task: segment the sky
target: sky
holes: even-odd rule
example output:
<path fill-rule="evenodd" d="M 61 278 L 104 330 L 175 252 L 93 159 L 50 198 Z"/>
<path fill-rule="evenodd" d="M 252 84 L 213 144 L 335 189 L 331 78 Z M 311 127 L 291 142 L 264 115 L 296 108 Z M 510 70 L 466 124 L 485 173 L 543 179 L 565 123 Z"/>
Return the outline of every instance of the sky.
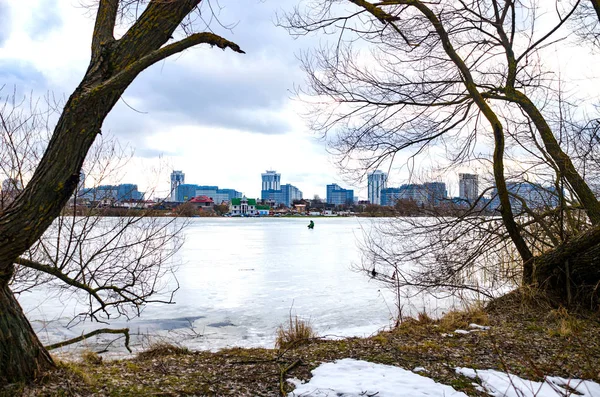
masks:
<path fill-rule="evenodd" d="M 303 84 L 304 78 L 297 55 L 319 39 L 294 40 L 283 28 L 275 26 L 276 13 L 292 9 L 294 0 L 222 0 L 219 20 L 232 29 L 224 29 L 215 23 L 211 25 L 216 32 L 237 43 L 245 51 L 245 55 L 206 46 L 193 48 L 153 66 L 141 74 L 128 89 L 105 121 L 102 134 L 115 136 L 122 145 L 134 150 L 134 156 L 123 172 L 122 183 L 138 183 L 140 190 L 156 190 L 158 196 L 167 196 L 169 173 L 173 169 L 185 172 L 185 182 L 236 189 L 251 197 L 260 197 L 261 173 L 268 169 L 281 173 L 282 183 L 290 183 L 303 191 L 304 197 L 325 196 L 325 185 L 334 182 L 348 188 L 362 188 L 361 195 L 366 196 L 366 186 L 352 186 L 341 177 L 325 147 L 325 143 L 310 131 L 301 115 L 303 104 L 294 94 L 294 87 Z M 67 98 L 81 79 L 89 62 L 91 36 L 93 25 L 93 11 L 81 6 L 82 0 L 0 0 L 0 86 L 5 85 L 3 95 L 15 88 L 20 95 L 43 96 L 50 92 L 57 97 Z M 161 169 L 160 176 L 148 175 L 150 170 Z"/>
<path fill-rule="evenodd" d="M 299 0 L 219 0 L 218 21 L 213 20 L 210 26 L 215 32 L 236 43 L 245 51 L 245 55 L 206 46 L 197 46 L 148 68 L 131 84 L 103 124 L 103 137 L 116 137 L 122 146 L 134 152 L 133 158 L 115 179 L 103 183 L 136 183 L 141 191 L 154 191 L 153 196 L 166 197 L 169 190 L 169 175 L 172 170 L 184 171 L 186 183 L 233 188 L 250 197 L 260 197 L 261 173 L 274 169 L 281 174 L 281 181 L 299 187 L 306 199 L 318 195 L 325 197 L 326 185 L 335 182 L 346 188 L 353 188 L 360 199 L 367 199 L 366 181 L 356 182 L 335 166 L 333 156 L 327 153 L 325 142 L 308 129 L 308 121 L 301 116 L 306 110 L 305 102 L 294 93 L 306 83 L 298 58 L 302 53 L 332 39 L 324 34 L 294 38 L 275 24 L 276 15 L 291 11 Z M 21 97 L 53 95 L 58 98 L 67 98 L 82 78 L 89 61 L 94 9 L 81 5 L 95 0 L 0 0 L 0 87 L 4 86 L 0 96 L 6 96 L 15 89 Z M 597 91 L 599 78 L 590 79 L 595 59 L 588 49 L 571 46 L 554 53 L 552 48 L 544 49 L 550 56 L 543 60 L 575 83 L 573 93 L 588 90 Z M 407 181 L 406 153 L 396 158 L 397 168 L 391 170 L 388 186 L 397 186 Z M 452 175 L 432 175 L 434 179 L 447 182 L 449 194 L 458 195 L 457 173 L 486 171 L 474 169 L 455 169 Z M 430 157 L 421 160 L 419 165 L 434 164 L 442 158 L 432 149 Z M 123 33 L 123 26 L 116 33 Z"/>

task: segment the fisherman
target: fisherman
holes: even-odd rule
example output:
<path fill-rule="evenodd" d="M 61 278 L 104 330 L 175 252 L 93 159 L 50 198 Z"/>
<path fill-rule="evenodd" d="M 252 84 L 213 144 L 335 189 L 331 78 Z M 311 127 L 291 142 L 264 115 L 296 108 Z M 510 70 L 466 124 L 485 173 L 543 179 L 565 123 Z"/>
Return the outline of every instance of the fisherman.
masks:
<path fill-rule="evenodd" d="M 314 227 L 314 223 L 311 219 L 310 222 L 308 226 L 309 229 L 313 229 Z"/>

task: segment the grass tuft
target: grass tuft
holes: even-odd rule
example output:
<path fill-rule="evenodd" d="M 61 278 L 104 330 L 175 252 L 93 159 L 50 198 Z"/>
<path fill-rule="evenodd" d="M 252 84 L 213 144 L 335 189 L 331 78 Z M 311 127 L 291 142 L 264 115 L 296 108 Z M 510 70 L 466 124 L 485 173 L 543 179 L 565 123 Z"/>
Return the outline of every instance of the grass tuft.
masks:
<path fill-rule="evenodd" d="M 418 313 L 417 318 L 418 323 L 422 325 L 426 325 L 433 324 L 434 322 L 434 320 L 424 311 Z"/>
<path fill-rule="evenodd" d="M 286 328 L 282 324 L 277 330 L 277 335 L 275 344 L 276 348 L 281 349 L 293 348 L 310 343 L 317 335 L 308 321 L 300 319 L 296 316 L 289 315 L 289 322 Z"/>
<path fill-rule="evenodd" d="M 555 326 L 549 328 L 548 333 L 551 336 L 559 336 L 565 338 L 573 335 L 578 334 L 582 327 L 581 323 L 576 317 L 571 315 L 565 307 L 559 307 L 558 309 L 552 310 L 549 313 L 548 317 L 552 319 L 556 322 Z"/>
<path fill-rule="evenodd" d="M 471 323 L 475 323 L 479 325 L 489 325 L 489 317 L 487 313 L 481 305 L 470 305 L 472 306 L 465 307 L 464 310 L 456 310 L 450 311 L 443 316 L 439 321 L 440 328 L 447 331 L 451 331 L 457 329 L 467 329 Z"/>
<path fill-rule="evenodd" d="M 81 355 L 82 362 L 89 365 L 101 365 L 103 360 L 101 356 L 97 353 L 93 351 L 89 350 L 85 350 Z"/>
<path fill-rule="evenodd" d="M 153 344 L 146 350 L 138 354 L 137 358 L 142 360 L 173 355 L 184 355 L 191 354 L 190 350 L 184 347 L 164 342 L 158 342 Z"/>

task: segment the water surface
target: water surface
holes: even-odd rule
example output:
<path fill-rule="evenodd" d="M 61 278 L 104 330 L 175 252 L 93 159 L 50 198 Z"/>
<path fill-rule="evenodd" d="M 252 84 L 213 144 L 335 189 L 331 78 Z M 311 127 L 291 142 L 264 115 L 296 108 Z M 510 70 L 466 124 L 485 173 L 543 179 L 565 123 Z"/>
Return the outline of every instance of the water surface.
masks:
<path fill-rule="evenodd" d="M 138 345 L 158 337 L 174 341 L 195 349 L 216 349 L 233 346 L 273 346 L 277 327 L 289 318 L 290 313 L 309 320 L 319 334 L 333 336 L 367 335 L 390 325 L 394 313 L 392 295 L 367 277 L 351 269 L 361 261 L 360 244 L 364 231 L 368 231 L 375 220 L 363 218 L 312 218 L 315 222 L 314 231 L 307 228 L 309 218 L 193 218 L 185 231 L 185 243 L 175 259 L 181 264 L 176 274 L 180 287 L 176 294 L 174 305 L 149 304 L 140 317 L 130 321 L 118 320 L 109 323 L 113 327 L 128 327 L 138 336 L 134 342 Z M 41 290 L 33 294 L 24 295 L 20 300 L 44 341 L 53 342 L 75 336 L 100 326 L 88 323 L 65 329 L 73 309 L 68 299 L 58 300 L 50 297 Z M 411 304 L 419 310 L 426 303 L 417 301 Z"/>

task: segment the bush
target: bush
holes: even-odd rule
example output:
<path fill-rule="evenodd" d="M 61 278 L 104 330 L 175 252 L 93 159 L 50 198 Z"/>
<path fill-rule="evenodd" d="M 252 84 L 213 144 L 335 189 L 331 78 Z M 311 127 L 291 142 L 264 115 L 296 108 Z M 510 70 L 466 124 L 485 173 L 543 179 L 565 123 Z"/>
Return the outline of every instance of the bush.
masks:
<path fill-rule="evenodd" d="M 282 325 L 277 329 L 277 336 L 275 344 L 276 348 L 280 349 L 295 348 L 302 345 L 310 343 L 312 339 L 317 337 L 317 335 L 308 321 L 300 319 L 296 316 L 290 314 L 289 321 L 287 328 Z"/>

